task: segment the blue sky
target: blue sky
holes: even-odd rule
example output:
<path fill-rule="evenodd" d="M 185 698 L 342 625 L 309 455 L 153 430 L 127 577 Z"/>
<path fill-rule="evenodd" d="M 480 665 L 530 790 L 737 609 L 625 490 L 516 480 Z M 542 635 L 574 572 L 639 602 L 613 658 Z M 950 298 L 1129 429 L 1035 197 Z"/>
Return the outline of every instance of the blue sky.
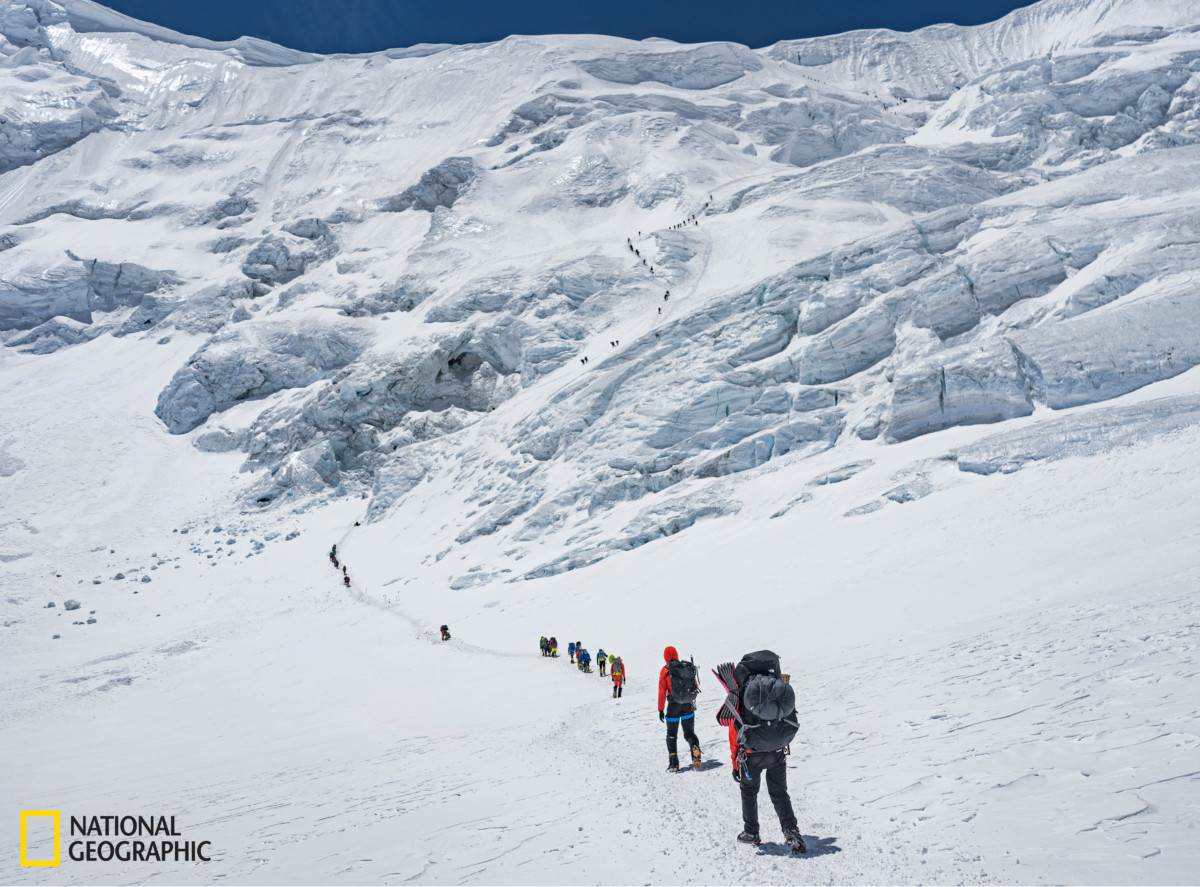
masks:
<path fill-rule="evenodd" d="M 107 5 L 133 16 L 191 34 L 217 39 L 230 39 L 243 35 L 263 37 L 294 48 L 320 52 L 361 52 L 428 42 L 462 43 L 495 40 L 511 34 L 599 33 L 638 38 L 657 36 L 685 42 L 726 39 L 758 47 L 780 40 L 872 27 L 907 30 L 942 21 L 979 25 L 1027 3 L 1022 0 L 794 0 L 521 0 L 512 4 L 482 0 L 202 0 L 107 0 Z"/>

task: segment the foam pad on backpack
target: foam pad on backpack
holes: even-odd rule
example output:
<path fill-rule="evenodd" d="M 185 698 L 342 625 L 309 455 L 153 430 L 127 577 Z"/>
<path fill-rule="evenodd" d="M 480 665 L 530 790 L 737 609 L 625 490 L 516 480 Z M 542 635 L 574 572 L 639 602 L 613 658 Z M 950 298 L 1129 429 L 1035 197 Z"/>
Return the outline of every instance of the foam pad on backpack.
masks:
<path fill-rule="evenodd" d="M 795 711 L 795 692 L 791 685 L 777 678 L 761 675 L 752 678 L 747 684 L 744 695 L 744 703 L 747 709 L 762 720 L 776 720 L 787 717 Z"/>

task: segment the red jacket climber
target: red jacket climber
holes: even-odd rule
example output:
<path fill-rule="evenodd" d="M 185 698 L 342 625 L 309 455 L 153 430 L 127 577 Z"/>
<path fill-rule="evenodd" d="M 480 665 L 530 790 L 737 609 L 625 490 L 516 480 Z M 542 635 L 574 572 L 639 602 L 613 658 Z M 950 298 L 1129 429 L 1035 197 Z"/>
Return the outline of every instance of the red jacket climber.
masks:
<path fill-rule="evenodd" d="M 677 735 L 681 728 L 688 743 L 693 767 L 699 768 L 702 758 L 701 747 L 694 728 L 695 714 L 695 695 L 698 690 L 698 681 L 694 687 L 673 688 L 679 691 L 677 695 L 685 698 L 689 696 L 692 701 L 672 698 L 672 679 L 670 673 L 671 665 L 679 661 L 678 651 L 673 645 L 667 645 L 663 653 L 665 664 L 660 673 L 658 688 L 658 715 L 660 720 L 666 724 L 666 742 L 668 750 L 668 770 L 675 771 L 679 769 L 677 746 Z M 691 675 L 695 674 L 694 666 L 689 665 Z"/>

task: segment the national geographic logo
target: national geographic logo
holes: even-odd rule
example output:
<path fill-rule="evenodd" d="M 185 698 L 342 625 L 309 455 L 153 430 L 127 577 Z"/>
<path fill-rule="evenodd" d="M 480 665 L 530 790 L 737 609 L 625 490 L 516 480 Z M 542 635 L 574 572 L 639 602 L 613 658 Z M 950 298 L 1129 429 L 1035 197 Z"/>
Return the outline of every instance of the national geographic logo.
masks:
<path fill-rule="evenodd" d="M 175 816 L 143 816 L 123 815 L 73 816 L 69 817 L 69 842 L 67 846 L 67 858 L 74 862 L 210 862 L 211 842 L 204 840 L 184 839 L 178 830 Z M 20 864 L 25 867 L 55 867 L 61 864 L 62 834 L 62 813 L 56 810 L 29 810 L 20 812 Z"/>

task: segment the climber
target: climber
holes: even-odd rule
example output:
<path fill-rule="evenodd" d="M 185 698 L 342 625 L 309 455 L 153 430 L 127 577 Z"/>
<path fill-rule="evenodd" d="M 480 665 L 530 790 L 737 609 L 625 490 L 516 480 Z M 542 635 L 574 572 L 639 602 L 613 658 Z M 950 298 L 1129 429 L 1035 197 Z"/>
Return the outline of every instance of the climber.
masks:
<path fill-rule="evenodd" d="M 569 642 L 568 647 L 568 652 L 570 659 L 570 661 L 573 665 L 575 662 L 576 646 L 575 642 Z"/>
<path fill-rule="evenodd" d="M 449 631 L 448 625 L 442 624 L 439 629 L 442 641 L 449 641 L 451 638 L 450 629 Z"/>
<path fill-rule="evenodd" d="M 343 574 L 343 580 L 344 586 L 348 588 L 351 586 L 351 582 L 350 578 L 347 574 Z"/>
<path fill-rule="evenodd" d="M 597 650 L 596 661 L 598 665 L 599 673 L 602 677 L 606 675 L 606 671 L 607 655 L 602 647 Z"/>
<path fill-rule="evenodd" d="M 610 665 L 609 673 L 613 684 L 613 698 L 621 698 L 622 694 L 622 690 L 625 683 L 625 671 L 622 658 L 618 656 L 613 655 L 609 657 Z"/>
<path fill-rule="evenodd" d="M 550 657 L 557 658 L 558 644 L 556 637 L 552 636 L 549 640 Z"/>
<path fill-rule="evenodd" d="M 660 673 L 658 691 L 658 718 L 667 725 L 666 743 L 669 755 L 668 770 L 674 772 L 680 770 L 677 749 L 677 734 L 682 723 L 685 738 L 690 747 L 693 767 L 698 768 L 701 761 L 701 749 L 694 727 L 696 697 L 700 690 L 697 671 L 692 661 L 681 661 L 674 646 L 669 645 L 664 648 L 664 665 Z"/>
<path fill-rule="evenodd" d="M 786 762 L 790 742 L 798 732 L 798 718 L 795 706 L 795 693 L 788 675 L 782 673 L 779 657 L 768 649 L 745 655 L 735 668 L 731 664 L 719 667 L 717 673 L 727 690 L 727 700 L 718 713 L 718 722 L 727 726 L 733 766 L 733 777 L 740 785 L 744 828 L 737 838 L 739 842 L 757 845 L 760 841 L 757 798 L 764 773 L 768 792 L 778 817 L 785 840 L 795 854 L 804 854 L 807 848 L 800 833 L 787 789 Z"/>

